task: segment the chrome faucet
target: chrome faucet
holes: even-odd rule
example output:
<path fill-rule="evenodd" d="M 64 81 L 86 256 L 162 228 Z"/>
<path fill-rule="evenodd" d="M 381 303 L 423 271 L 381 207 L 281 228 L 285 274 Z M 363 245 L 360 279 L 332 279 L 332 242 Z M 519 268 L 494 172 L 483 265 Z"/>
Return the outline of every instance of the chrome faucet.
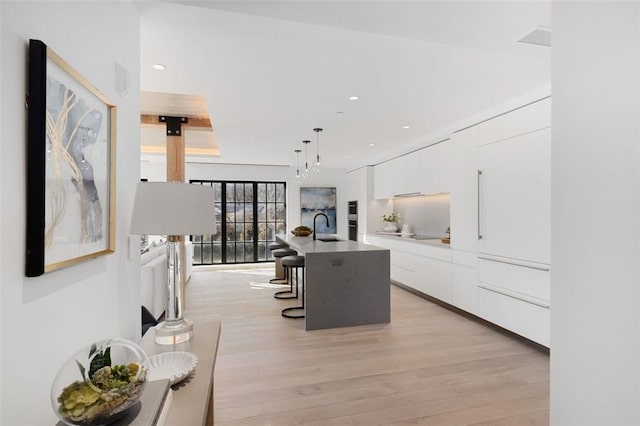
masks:
<path fill-rule="evenodd" d="M 327 215 L 323 213 L 318 213 L 314 216 L 313 223 L 313 240 L 316 240 L 316 218 L 319 216 L 324 216 L 326 220 L 326 224 L 327 228 L 330 226 L 329 219 Z"/>

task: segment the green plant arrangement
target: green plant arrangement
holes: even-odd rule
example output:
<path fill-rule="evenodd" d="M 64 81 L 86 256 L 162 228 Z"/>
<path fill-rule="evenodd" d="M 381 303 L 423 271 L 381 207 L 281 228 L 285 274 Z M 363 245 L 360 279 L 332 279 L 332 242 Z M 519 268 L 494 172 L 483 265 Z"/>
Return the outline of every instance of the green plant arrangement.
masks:
<path fill-rule="evenodd" d="M 52 391 L 52 403 L 56 412 L 61 420 L 68 425 L 102 425 L 110 423 L 121 415 L 137 401 L 142 393 L 146 383 L 146 370 L 141 359 L 147 355 L 133 356 L 135 361 L 118 364 L 112 363 L 112 349 L 110 341 L 107 345 L 91 345 L 88 356 L 79 353 L 79 357 L 74 356 L 69 362 L 75 364 L 80 374 L 81 380 L 76 380 L 65 386 L 63 384 L 67 376 L 55 380 L 61 384 L 54 384 Z M 144 354 L 140 347 L 139 351 Z"/>
<path fill-rule="evenodd" d="M 386 222 L 390 222 L 395 223 L 399 221 L 400 217 L 400 215 L 395 213 L 390 213 L 392 214 L 386 214 L 382 215 L 382 220 Z"/>

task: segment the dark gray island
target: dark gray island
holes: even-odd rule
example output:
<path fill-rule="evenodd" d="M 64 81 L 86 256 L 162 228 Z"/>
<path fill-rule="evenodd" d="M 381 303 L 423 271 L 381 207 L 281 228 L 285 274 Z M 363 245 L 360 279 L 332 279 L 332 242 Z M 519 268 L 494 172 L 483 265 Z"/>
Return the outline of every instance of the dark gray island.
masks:
<path fill-rule="evenodd" d="M 305 257 L 306 277 L 305 302 L 305 330 L 311 330 L 390 322 L 390 250 L 352 241 L 328 241 L 314 240 L 310 237 L 301 237 L 278 235 L 277 240 L 286 243 Z"/>

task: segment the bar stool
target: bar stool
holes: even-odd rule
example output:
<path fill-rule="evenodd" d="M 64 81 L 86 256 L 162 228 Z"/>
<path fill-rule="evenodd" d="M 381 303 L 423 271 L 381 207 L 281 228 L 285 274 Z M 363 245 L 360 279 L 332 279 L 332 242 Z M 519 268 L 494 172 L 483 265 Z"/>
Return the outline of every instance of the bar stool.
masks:
<path fill-rule="evenodd" d="M 275 260 L 274 267 L 274 278 L 270 279 L 269 283 L 274 283 L 278 280 L 278 283 L 287 283 L 281 281 L 285 281 L 284 272 L 280 262 L 281 258 L 275 256 L 273 252 L 279 249 L 286 249 L 290 247 L 285 243 L 274 242 L 269 244 L 268 248 L 272 253 Z"/>
<path fill-rule="evenodd" d="M 305 284 L 305 256 L 292 255 L 291 256 L 287 256 L 282 259 L 282 264 L 288 274 L 291 290 L 293 293 L 293 269 L 295 269 L 295 274 L 296 288 L 295 292 L 297 298 L 298 288 L 298 270 L 302 268 L 302 288 L 301 297 L 302 305 L 300 306 L 286 308 L 282 310 L 281 315 L 286 318 L 291 318 L 296 319 L 305 317 L 304 313 L 300 314 L 292 314 L 289 312 L 300 310 L 304 311 L 305 298 L 304 294 Z"/>
<path fill-rule="evenodd" d="M 281 262 L 282 258 L 288 256 L 297 255 L 297 251 L 289 248 L 280 248 L 272 251 L 276 264 L 276 274 L 279 271 L 283 271 L 281 276 L 278 275 L 274 278 L 269 281 L 270 283 L 279 284 L 288 284 L 287 272 L 282 266 Z"/>

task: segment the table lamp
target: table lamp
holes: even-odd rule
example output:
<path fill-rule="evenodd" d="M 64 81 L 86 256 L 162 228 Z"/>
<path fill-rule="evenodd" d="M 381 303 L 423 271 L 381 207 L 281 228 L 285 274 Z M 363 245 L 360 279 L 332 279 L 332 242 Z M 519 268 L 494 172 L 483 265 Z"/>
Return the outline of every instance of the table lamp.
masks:
<path fill-rule="evenodd" d="M 183 266 L 180 260 L 180 237 L 184 235 L 205 235 L 215 233 L 214 192 L 212 187 L 174 182 L 140 182 L 137 187 L 130 229 L 132 234 L 143 235 L 167 235 L 166 249 L 167 255 L 167 302 L 164 321 L 155 327 L 155 337 L 156 343 L 165 345 L 181 343 L 190 339 L 193 333 L 193 322 L 182 317 L 182 288 Z"/>

